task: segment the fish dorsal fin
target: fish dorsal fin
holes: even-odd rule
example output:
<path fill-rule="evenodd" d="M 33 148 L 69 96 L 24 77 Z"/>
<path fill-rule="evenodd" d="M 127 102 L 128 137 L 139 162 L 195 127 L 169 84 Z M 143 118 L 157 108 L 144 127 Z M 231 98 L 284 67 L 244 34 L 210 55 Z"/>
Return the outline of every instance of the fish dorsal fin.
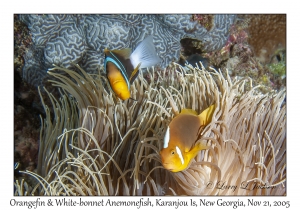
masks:
<path fill-rule="evenodd" d="M 138 64 L 138 65 L 132 72 L 129 79 L 130 83 L 132 83 L 137 76 L 138 74 L 137 75 L 140 66 L 141 64 L 142 63 Z"/>
<path fill-rule="evenodd" d="M 106 47 L 104 50 L 105 55 L 106 54 L 110 53 L 109 52 L 109 51 Z"/>
<path fill-rule="evenodd" d="M 199 116 L 200 120 L 200 124 L 202 125 L 206 125 L 211 122 L 213 113 L 215 109 L 215 105 L 212 105 L 210 106 L 202 112 Z"/>
<path fill-rule="evenodd" d="M 131 54 L 131 49 L 129 48 L 123 48 L 125 49 L 121 49 L 111 50 L 112 54 L 113 53 L 117 56 L 119 56 L 124 59 L 126 60 L 127 58 L 128 60 Z"/>
<path fill-rule="evenodd" d="M 195 110 L 191 109 L 182 109 L 180 113 L 187 114 L 198 115 L 198 114 Z"/>

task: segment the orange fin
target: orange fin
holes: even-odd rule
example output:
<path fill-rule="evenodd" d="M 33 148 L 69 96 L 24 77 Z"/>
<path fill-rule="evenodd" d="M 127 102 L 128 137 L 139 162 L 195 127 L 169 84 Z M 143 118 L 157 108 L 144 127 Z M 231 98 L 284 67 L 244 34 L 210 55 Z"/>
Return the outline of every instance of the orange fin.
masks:
<path fill-rule="evenodd" d="M 199 116 L 200 120 L 200 124 L 202 125 L 206 125 L 211 122 L 213 113 L 215 109 L 215 105 L 211 105 L 211 106 L 204 110 Z"/>
<path fill-rule="evenodd" d="M 115 50 L 111 50 L 112 53 L 116 54 L 116 55 L 121 57 L 125 59 L 129 59 L 129 58 L 131 54 L 131 49 L 129 48 L 125 48 L 123 49 Z"/>
<path fill-rule="evenodd" d="M 182 109 L 180 113 L 187 114 L 198 115 L 198 114 L 195 110 L 191 109 Z"/>
<path fill-rule="evenodd" d="M 134 79 L 135 79 L 137 75 L 136 75 L 138 72 L 139 68 L 141 64 L 142 63 L 139 63 L 136 68 L 135 68 L 131 74 L 129 79 L 130 83 L 132 83 Z"/>
<path fill-rule="evenodd" d="M 191 161 L 199 152 L 199 151 L 209 149 L 209 147 L 207 146 L 202 142 L 198 143 L 196 143 L 192 148 L 190 151 L 186 151 L 186 153 L 185 153 Z"/>

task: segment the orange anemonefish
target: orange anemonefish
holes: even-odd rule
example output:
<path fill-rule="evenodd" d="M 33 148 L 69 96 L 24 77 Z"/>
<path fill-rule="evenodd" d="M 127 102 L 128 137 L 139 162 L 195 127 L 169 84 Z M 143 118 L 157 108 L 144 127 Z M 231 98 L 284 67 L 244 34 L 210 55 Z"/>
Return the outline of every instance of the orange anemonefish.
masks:
<path fill-rule="evenodd" d="M 118 50 L 110 50 L 106 49 L 104 50 L 105 56 L 104 66 L 105 72 L 111 88 L 117 97 L 123 100 L 127 100 L 130 96 L 130 85 L 138 75 L 139 69 L 153 66 L 162 60 L 157 56 L 153 42 L 153 36 L 149 36 L 141 42 L 134 51 L 135 52 L 131 53 L 131 49 L 127 48 Z"/>
<path fill-rule="evenodd" d="M 167 129 L 164 139 L 164 144 L 163 148 L 160 152 L 162 163 L 165 168 L 173 172 L 178 172 L 186 169 L 189 165 L 192 159 L 197 155 L 200 150 L 208 149 L 208 147 L 202 143 L 194 144 L 199 138 L 204 126 L 206 126 L 212 119 L 212 115 L 216 106 L 212 105 L 206 109 L 198 116 L 197 112 L 191 109 L 184 109 L 176 116 L 172 120 Z"/>

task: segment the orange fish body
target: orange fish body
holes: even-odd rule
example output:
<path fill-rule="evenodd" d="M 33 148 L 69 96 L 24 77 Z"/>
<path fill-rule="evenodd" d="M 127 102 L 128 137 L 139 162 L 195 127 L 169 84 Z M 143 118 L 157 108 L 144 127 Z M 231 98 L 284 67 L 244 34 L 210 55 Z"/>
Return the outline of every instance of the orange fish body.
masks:
<path fill-rule="evenodd" d="M 152 36 L 148 36 L 142 43 L 141 42 L 132 54 L 131 49 L 127 48 L 119 50 L 111 50 L 105 49 L 104 52 L 105 56 L 104 67 L 108 81 L 112 90 L 117 97 L 123 100 L 127 100 L 130 96 L 130 85 L 135 79 L 138 75 L 139 69 L 152 66 L 160 62 L 160 58 L 156 54 L 155 48 L 153 44 L 153 40 Z"/>
<path fill-rule="evenodd" d="M 201 150 L 207 149 L 208 147 L 201 143 L 195 144 L 198 139 L 200 139 L 202 130 L 212 119 L 212 115 L 216 106 L 212 105 L 198 115 L 197 115 L 196 111 L 189 109 L 184 109 L 176 116 L 172 120 L 167 129 L 164 140 L 164 144 L 163 148 L 160 152 L 162 163 L 165 168 L 173 172 L 178 172 L 184 170 L 189 166 L 191 161 L 198 153 Z"/>
<path fill-rule="evenodd" d="M 129 98 L 130 96 L 130 91 L 128 87 L 127 82 L 124 78 L 124 77 L 114 64 L 110 63 L 108 63 L 107 66 L 108 69 L 110 69 L 107 75 L 108 80 L 113 91 L 116 95 L 118 97 L 123 100 L 125 100 Z"/>

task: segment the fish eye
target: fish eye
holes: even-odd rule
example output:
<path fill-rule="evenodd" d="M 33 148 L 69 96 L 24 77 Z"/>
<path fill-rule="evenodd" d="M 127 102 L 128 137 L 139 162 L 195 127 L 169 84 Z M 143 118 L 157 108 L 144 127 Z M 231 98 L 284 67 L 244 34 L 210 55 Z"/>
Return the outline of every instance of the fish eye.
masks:
<path fill-rule="evenodd" d="M 174 155 L 175 153 L 175 151 L 173 149 L 171 152 L 171 155 Z"/>

